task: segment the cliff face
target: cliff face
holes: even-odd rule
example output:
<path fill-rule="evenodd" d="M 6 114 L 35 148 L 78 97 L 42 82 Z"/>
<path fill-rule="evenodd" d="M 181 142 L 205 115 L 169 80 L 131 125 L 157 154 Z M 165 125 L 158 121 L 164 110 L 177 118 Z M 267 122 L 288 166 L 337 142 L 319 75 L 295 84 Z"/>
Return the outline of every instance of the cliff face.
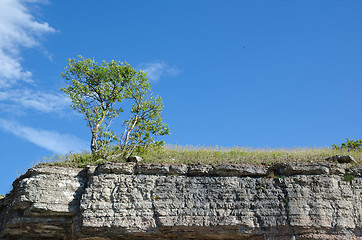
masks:
<path fill-rule="evenodd" d="M 0 220 L 1 236 L 6 239 L 239 239 L 362 239 L 362 168 L 344 164 L 326 163 L 292 163 L 269 166 L 221 165 L 216 166 L 119 163 L 111 163 L 93 167 L 78 169 L 40 166 L 33 168 L 14 182 L 12 191 L 0 204 Z"/>

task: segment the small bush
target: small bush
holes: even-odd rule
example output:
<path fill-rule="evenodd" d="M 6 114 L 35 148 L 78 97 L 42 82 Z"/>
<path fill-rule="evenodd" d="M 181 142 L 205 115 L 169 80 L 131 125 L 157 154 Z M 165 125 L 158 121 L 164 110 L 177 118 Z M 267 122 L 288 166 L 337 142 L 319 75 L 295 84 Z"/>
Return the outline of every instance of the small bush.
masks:
<path fill-rule="evenodd" d="M 356 140 L 351 139 L 347 138 L 345 143 L 342 143 L 341 146 L 339 146 L 335 144 L 332 145 L 332 148 L 336 150 L 345 150 L 343 149 L 350 151 L 361 151 L 362 149 L 362 139 Z"/>

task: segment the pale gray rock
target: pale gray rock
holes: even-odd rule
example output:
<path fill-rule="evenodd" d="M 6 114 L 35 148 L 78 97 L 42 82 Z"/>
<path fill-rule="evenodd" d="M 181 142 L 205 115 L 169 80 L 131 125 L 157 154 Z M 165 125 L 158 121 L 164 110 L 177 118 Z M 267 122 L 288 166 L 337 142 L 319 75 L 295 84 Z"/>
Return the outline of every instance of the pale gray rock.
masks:
<path fill-rule="evenodd" d="M 168 164 L 140 164 L 136 166 L 136 174 L 155 175 L 160 175 L 169 174 L 170 165 Z"/>
<path fill-rule="evenodd" d="M 213 167 L 209 165 L 195 164 L 193 164 L 188 167 L 188 174 L 192 176 L 201 176 L 210 175 L 208 174 L 212 173 Z"/>
<path fill-rule="evenodd" d="M 136 165 L 136 163 L 132 162 L 128 162 L 126 163 L 108 163 L 100 165 L 95 169 L 98 173 L 102 173 L 119 174 L 134 174 Z"/>
<path fill-rule="evenodd" d="M 240 165 L 220 164 L 222 165 L 217 165 L 213 167 L 213 169 L 209 172 L 213 175 L 218 176 L 252 176 L 257 177 L 266 176 L 267 174 L 267 167 L 265 166 L 245 165 Z"/>
<path fill-rule="evenodd" d="M 182 165 L 170 165 L 169 170 L 169 174 L 174 175 L 186 175 L 188 171 L 188 166 L 184 164 L 180 164 Z"/>
<path fill-rule="evenodd" d="M 299 163 L 277 164 L 272 166 L 232 165 L 215 165 L 136 164 L 137 163 L 110 163 L 80 169 L 56 167 L 34 167 L 15 181 L 11 193 L 0 201 L 0 234 L 3 239 L 164 239 L 264 239 L 268 240 L 299 239 L 362 239 L 362 169 L 358 166 L 351 167 L 334 163 Z M 346 174 L 352 175 L 353 179 L 347 181 L 342 177 Z"/>
<path fill-rule="evenodd" d="M 29 170 L 28 172 L 16 180 L 13 184 L 13 190 L 6 197 L 0 206 L 0 221 L 1 235 L 7 239 L 68 239 L 72 234 L 72 229 L 78 221 L 80 214 L 80 200 L 87 183 L 87 173 L 85 169 L 81 169 L 57 167 L 50 167 L 40 166 Z"/>

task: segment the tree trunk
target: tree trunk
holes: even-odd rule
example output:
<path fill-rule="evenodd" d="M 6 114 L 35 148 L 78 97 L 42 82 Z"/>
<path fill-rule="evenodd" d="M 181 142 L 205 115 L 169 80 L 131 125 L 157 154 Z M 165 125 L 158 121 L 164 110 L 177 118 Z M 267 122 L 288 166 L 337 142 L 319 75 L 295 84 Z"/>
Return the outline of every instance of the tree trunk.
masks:
<path fill-rule="evenodd" d="M 92 131 L 91 147 L 91 151 L 93 154 L 97 152 L 98 151 L 97 140 L 97 132 L 99 131 L 94 131 L 96 130 Z"/>

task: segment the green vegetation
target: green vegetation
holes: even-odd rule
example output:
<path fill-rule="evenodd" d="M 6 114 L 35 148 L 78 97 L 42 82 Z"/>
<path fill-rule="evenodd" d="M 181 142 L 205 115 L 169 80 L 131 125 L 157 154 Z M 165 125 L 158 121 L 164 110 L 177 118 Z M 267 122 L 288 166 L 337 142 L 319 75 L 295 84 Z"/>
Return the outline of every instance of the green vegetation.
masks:
<path fill-rule="evenodd" d="M 1 199 L 5 198 L 5 196 L 1 194 L 0 196 L 0 200 Z"/>
<path fill-rule="evenodd" d="M 87 125 L 91 131 L 91 151 L 93 156 L 81 155 L 77 155 L 72 157 L 76 163 L 80 163 L 87 162 L 96 158 L 103 158 L 109 160 L 120 157 L 128 157 L 134 150 L 141 149 L 157 148 L 161 147 L 164 143 L 163 141 L 155 141 L 153 136 L 157 136 L 169 134 L 169 129 L 167 125 L 163 123 L 161 114 L 163 107 L 162 99 L 158 96 L 152 96 L 150 85 L 145 72 L 135 70 L 127 62 L 123 63 L 112 61 L 108 63 L 104 61 L 99 65 L 92 59 L 86 59 L 79 55 L 80 60 L 68 59 L 68 65 L 62 75 L 68 85 L 60 89 L 67 94 L 72 102 L 71 107 L 75 110 L 84 115 Z M 123 113 L 125 107 L 130 109 L 130 117 L 122 122 L 116 122 L 117 118 Z M 116 133 L 111 130 L 111 123 L 114 122 L 117 128 L 123 127 L 124 130 L 122 135 Z"/>
<path fill-rule="evenodd" d="M 285 210 L 288 215 L 290 212 L 290 208 L 289 207 L 285 207 Z"/>
<path fill-rule="evenodd" d="M 332 148 L 335 149 L 340 150 L 340 149 L 352 151 L 361 151 L 362 149 L 362 139 L 358 140 L 351 140 L 348 138 L 347 138 L 345 143 L 342 143 L 341 146 L 335 145 L 337 144 L 332 145 Z"/>
<path fill-rule="evenodd" d="M 304 148 L 282 149 L 257 149 L 237 147 L 232 148 L 210 147 L 194 147 L 190 146 L 186 147 L 176 146 L 162 146 L 164 147 L 153 149 L 151 148 L 146 151 L 141 149 L 136 150 L 133 154 L 143 158 L 145 163 L 160 163 L 183 164 L 242 164 L 265 165 L 284 162 L 323 162 L 327 158 L 336 155 L 350 155 L 356 160 L 358 164 L 362 164 L 362 151 L 357 151 L 353 152 L 343 149 L 321 148 Z M 53 157 L 45 159 L 41 162 L 53 165 L 77 167 L 82 167 L 88 165 L 97 165 L 106 161 L 95 156 L 89 153 L 70 153 L 66 155 L 54 155 Z M 113 159 L 114 162 L 126 162 L 125 156 Z M 117 152 L 116 148 L 112 150 Z"/>
<path fill-rule="evenodd" d="M 352 182 L 352 180 L 356 177 L 350 174 L 346 174 L 345 176 L 344 174 L 343 180 L 348 182 Z"/>

